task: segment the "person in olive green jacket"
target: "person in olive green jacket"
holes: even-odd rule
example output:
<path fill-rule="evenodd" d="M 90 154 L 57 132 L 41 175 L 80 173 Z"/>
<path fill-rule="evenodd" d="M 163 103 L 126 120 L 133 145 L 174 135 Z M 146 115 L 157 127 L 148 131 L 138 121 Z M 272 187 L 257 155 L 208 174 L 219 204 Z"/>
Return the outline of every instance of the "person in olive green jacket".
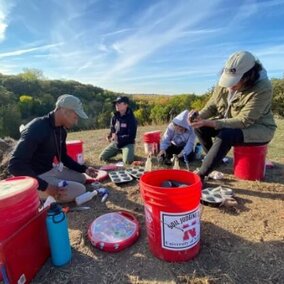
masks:
<path fill-rule="evenodd" d="M 276 125 L 271 111 L 272 95 L 272 86 L 270 81 L 267 76 L 266 71 L 261 64 L 250 52 L 244 51 L 240 51 L 231 55 L 225 64 L 220 78 L 218 84 L 215 88 L 213 94 L 205 106 L 200 112 L 192 111 L 189 114 L 189 120 L 206 154 L 206 156 L 198 173 L 202 180 L 206 176 L 218 166 L 229 151 L 232 146 L 239 145 L 262 145 L 270 142 L 276 129 Z"/>

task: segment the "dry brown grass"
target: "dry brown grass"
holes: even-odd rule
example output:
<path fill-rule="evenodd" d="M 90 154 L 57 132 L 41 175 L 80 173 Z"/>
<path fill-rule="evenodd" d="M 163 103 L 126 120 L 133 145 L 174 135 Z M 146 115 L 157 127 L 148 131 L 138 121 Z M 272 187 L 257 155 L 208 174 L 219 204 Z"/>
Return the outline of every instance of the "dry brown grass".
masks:
<path fill-rule="evenodd" d="M 283 139 L 284 121 L 278 121 L 279 127 L 275 138 L 269 146 L 269 157 L 275 164 L 275 168 L 267 171 L 266 180 L 262 182 L 242 181 L 235 179 L 232 173 L 232 163 L 220 169 L 225 173 L 225 179 L 216 183 L 231 187 L 235 191 L 239 205 L 234 209 L 223 209 L 204 207 L 202 218 L 202 224 L 201 249 L 200 253 L 194 260 L 183 263 L 168 263 L 155 258 L 148 249 L 145 227 L 143 206 L 137 181 L 119 187 L 113 184 L 108 180 L 104 184 L 111 189 L 111 196 L 106 204 L 100 203 L 98 199 L 88 202 L 92 208 L 89 212 L 72 213 L 68 214 L 70 236 L 73 249 L 72 263 L 68 267 L 60 268 L 53 268 L 49 261 L 37 276 L 34 283 L 160 283 L 192 283 L 196 284 L 221 283 L 284 283 L 284 255 L 283 251 L 284 233 L 284 213 L 283 158 L 284 148 Z M 89 241 L 86 234 L 88 226 L 94 219 L 102 214 L 121 209 L 128 210 L 136 215 L 141 225 L 141 235 L 138 241 L 131 247 L 116 254 L 102 252 L 94 248 Z M 86 161 L 90 164 L 99 166 L 98 155 L 106 143 L 104 139 L 107 130 L 96 130 L 68 134 L 69 139 L 82 139 L 84 143 L 84 150 Z M 164 130 L 165 126 L 139 127 L 136 151 L 138 159 L 142 160 L 146 158 L 143 152 L 142 136 L 144 132 L 152 130 Z M 200 165 L 196 162 L 191 165 L 192 169 Z"/>

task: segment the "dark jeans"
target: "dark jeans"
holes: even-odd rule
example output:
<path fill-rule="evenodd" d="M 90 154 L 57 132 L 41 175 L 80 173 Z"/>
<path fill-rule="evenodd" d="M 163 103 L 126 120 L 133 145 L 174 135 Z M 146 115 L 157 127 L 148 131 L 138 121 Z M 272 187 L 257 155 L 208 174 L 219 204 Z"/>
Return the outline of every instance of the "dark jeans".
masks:
<path fill-rule="evenodd" d="M 199 174 L 201 178 L 207 175 L 215 169 L 221 164 L 222 160 L 230 150 L 232 146 L 244 146 L 263 145 L 269 142 L 257 143 L 244 143 L 244 139 L 242 130 L 238 129 L 224 128 L 219 130 L 209 127 L 202 127 L 195 130 L 196 135 L 201 144 L 206 156 L 203 162 L 199 171 Z M 213 141 L 212 137 L 215 137 L 214 141 Z"/>
<path fill-rule="evenodd" d="M 171 144 L 166 150 L 166 159 L 171 159 L 173 156 L 173 154 L 178 154 L 182 151 L 184 147 L 179 147 L 173 144 Z M 195 157 L 195 154 L 193 150 L 192 152 L 187 155 L 186 158 L 188 162 L 193 161 Z M 180 158 L 184 161 L 184 157 Z"/>

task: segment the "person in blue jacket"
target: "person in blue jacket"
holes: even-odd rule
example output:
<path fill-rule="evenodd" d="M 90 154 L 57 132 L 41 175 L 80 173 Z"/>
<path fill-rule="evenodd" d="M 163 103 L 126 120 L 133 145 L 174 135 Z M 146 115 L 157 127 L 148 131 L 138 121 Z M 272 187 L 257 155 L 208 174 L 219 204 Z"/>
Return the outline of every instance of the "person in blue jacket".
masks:
<path fill-rule="evenodd" d="M 123 162 L 126 164 L 131 164 L 134 160 L 135 145 L 135 141 L 137 129 L 137 123 L 133 112 L 129 106 L 129 98 L 125 96 L 119 96 L 113 103 L 115 106 L 116 112 L 115 110 L 114 114 L 111 119 L 110 128 L 110 132 L 107 137 L 107 139 L 110 143 L 102 152 L 100 155 L 100 160 L 107 162 L 111 158 L 122 152 Z"/>
<path fill-rule="evenodd" d="M 195 134 L 192 127 L 189 125 L 188 118 L 189 113 L 188 110 L 184 110 L 184 111 L 177 115 L 168 126 L 162 138 L 160 145 L 160 151 L 157 157 L 162 157 L 165 163 L 169 165 L 171 164 L 171 159 L 174 153 L 179 157 L 178 158 L 184 159 L 186 163 L 193 160 L 195 156 L 194 152 Z"/>

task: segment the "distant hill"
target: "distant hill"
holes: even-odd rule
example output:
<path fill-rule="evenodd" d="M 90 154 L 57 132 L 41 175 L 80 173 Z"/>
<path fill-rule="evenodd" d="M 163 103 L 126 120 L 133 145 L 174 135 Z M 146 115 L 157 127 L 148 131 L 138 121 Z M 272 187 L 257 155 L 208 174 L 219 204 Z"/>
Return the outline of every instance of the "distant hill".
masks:
<path fill-rule="evenodd" d="M 167 123 L 173 116 L 185 109 L 201 109 L 204 105 L 214 89 L 213 88 L 201 96 L 193 94 L 170 95 L 148 94 L 134 94 L 117 93 L 94 86 L 90 84 L 83 84 L 77 81 L 69 80 L 49 80 L 45 78 L 40 70 L 32 69 L 25 69 L 24 72 L 17 75 L 8 75 L 0 74 L 0 137 L 10 136 L 17 139 L 19 135 L 18 129 L 20 124 L 26 123 L 35 117 L 44 115 L 53 109 L 58 96 L 66 93 L 74 95 L 80 98 L 89 117 L 89 120 L 82 120 L 74 130 L 101 128 L 106 128 L 109 124 L 111 113 L 114 111 L 112 102 L 118 95 L 125 95 L 129 97 L 131 101 L 130 106 L 134 112 L 139 124 L 143 125 Z M 274 89 L 273 108 L 279 116 L 284 116 L 284 79 L 272 79 Z"/>

